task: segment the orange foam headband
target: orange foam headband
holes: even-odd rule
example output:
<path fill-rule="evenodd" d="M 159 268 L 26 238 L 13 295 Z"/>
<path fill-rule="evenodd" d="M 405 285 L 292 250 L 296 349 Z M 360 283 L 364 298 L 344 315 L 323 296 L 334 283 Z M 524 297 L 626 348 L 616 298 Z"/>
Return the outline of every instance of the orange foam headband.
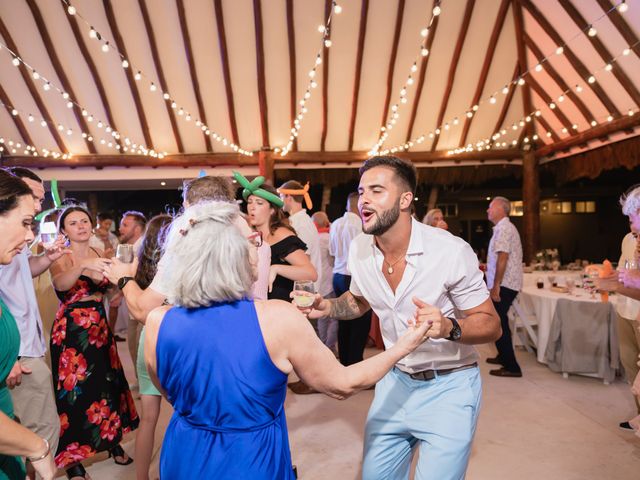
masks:
<path fill-rule="evenodd" d="M 304 196 L 305 203 L 308 209 L 312 209 L 313 206 L 311 198 L 309 194 L 309 182 L 307 182 L 302 189 L 283 189 L 281 188 L 277 189 L 278 193 L 285 195 Z"/>

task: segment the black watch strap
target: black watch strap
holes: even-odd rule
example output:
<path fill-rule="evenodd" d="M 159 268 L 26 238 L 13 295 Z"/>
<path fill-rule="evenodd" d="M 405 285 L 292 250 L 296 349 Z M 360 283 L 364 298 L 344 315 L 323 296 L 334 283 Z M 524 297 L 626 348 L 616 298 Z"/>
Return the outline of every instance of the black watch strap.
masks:
<path fill-rule="evenodd" d="M 447 317 L 452 323 L 452 328 L 449 335 L 446 339 L 447 340 L 452 341 L 456 341 L 460 339 L 462 334 L 460 325 L 454 317 Z"/>
<path fill-rule="evenodd" d="M 125 276 L 118 279 L 117 286 L 120 290 L 124 289 L 124 288 L 128 282 L 134 279 L 134 277 L 126 276 Z"/>

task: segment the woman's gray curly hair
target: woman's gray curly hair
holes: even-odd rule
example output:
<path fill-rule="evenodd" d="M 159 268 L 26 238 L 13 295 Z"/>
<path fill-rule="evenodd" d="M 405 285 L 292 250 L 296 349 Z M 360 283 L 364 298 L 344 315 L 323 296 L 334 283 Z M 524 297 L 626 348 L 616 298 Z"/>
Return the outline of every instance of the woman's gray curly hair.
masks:
<path fill-rule="evenodd" d="M 174 220 L 166 240 L 163 266 L 168 285 L 167 296 L 170 304 L 191 308 L 208 306 L 214 303 L 232 301 L 250 297 L 254 280 L 249 243 L 235 222 L 241 219 L 238 206 L 228 202 L 214 201 L 195 204 L 185 209 L 184 213 Z"/>
<path fill-rule="evenodd" d="M 625 216 L 636 215 L 640 210 L 640 186 L 636 185 L 628 190 L 626 193 L 621 196 L 620 201 L 622 211 Z"/>

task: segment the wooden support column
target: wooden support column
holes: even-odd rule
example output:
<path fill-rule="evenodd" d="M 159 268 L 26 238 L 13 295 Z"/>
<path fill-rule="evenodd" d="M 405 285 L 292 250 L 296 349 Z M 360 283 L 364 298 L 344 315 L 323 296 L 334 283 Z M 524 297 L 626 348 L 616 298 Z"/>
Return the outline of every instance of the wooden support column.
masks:
<path fill-rule="evenodd" d="M 437 185 L 433 185 L 431 189 L 429 195 L 427 205 L 427 211 L 431 210 L 431 209 L 435 208 L 437 201 L 439 190 Z"/>
<path fill-rule="evenodd" d="M 98 211 L 98 198 L 96 193 L 95 192 L 91 192 L 88 197 L 87 208 L 92 217 L 92 218 L 97 219 L 97 215 Z"/>
<path fill-rule="evenodd" d="M 539 163 L 538 159 L 533 151 L 529 151 L 524 153 L 523 164 L 523 211 L 524 215 L 523 220 L 523 261 L 529 263 L 533 261 L 535 253 L 540 249 L 540 196 L 539 173 Z"/>
<path fill-rule="evenodd" d="M 273 185 L 274 179 L 274 168 L 275 160 L 271 151 L 267 150 L 262 150 L 258 152 L 258 156 L 259 174 L 265 177 L 267 183 Z"/>

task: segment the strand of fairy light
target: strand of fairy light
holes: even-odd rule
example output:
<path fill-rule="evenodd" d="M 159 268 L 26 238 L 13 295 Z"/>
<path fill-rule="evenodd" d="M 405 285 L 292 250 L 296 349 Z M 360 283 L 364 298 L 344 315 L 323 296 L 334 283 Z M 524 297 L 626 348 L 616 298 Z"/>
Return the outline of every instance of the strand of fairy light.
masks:
<path fill-rule="evenodd" d="M 309 79 L 305 93 L 303 97 L 298 103 L 299 107 L 298 112 L 290 132 L 289 140 L 285 147 L 277 147 L 273 150 L 282 156 L 286 156 L 292 148 L 295 141 L 299 134 L 304 117 L 308 110 L 306 104 L 311 97 L 311 93 L 318 85 L 315 79 L 323 59 L 324 48 L 330 48 L 332 44 L 330 37 L 330 27 L 333 14 L 339 15 L 342 11 L 342 7 L 335 1 L 333 1 L 331 9 L 327 18 L 326 22 L 318 27 L 318 31 L 323 34 L 322 39 L 322 46 L 316 56 L 314 66 L 308 73 Z"/>
<path fill-rule="evenodd" d="M 19 56 L 0 40 L 0 49 L 6 50 L 11 56 L 13 66 L 18 67 L 22 65 L 30 72 L 33 80 L 42 82 L 42 87 L 45 92 L 53 90 L 60 94 L 69 109 L 76 108 L 80 110 L 82 115 L 90 123 L 94 122 L 95 117 L 74 99 L 69 94 L 46 77 L 42 75 L 32 66 Z M 130 152 L 161 159 L 166 156 L 166 152 L 160 153 L 143 145 L 132 142 L 130 138 L 125 136 L 124 139 L 125 146 L 121 147 L 118 142 L 122 137 L 121 133 L 111 127 L 108 123 L 98 119 L 96 126 L 100 129 L 105 128 L 105 131 L 113 137 L 113 141 L 100 140 L 100 144 L 115 148 L 117 151 Z M 70 136 L 74 133 L 72 128 L 66 127 L 60 123 L 56 124 L 43 118 L 40 123 L 43 128 L 49 124 L 54 125 L 58 131 L 63 132 Z M 93 137 L 90 132 L 81 131 L 82 138 L 93 143 Z M 12 115 L 16 116 L 18 110 L 12 107 Z M 32 122 L 33 115 L 29 113 L 28 118 L 29 122 Z"/>
<path fill-rule="evenodd" d="M 398 120 L 400 115 L 399 110 L 401 105 L 407 103 L 407 94 L 409 89 L 415 82 L 413 76 L 418 70 L 418 63 L 428 56 L 430 52 L 427 47 L 427 40 L 431 30 L 435 18 L 441 14 L 440 0 L 436 0 L 427 26 L 420 30 L 420 35 L 422 38 L 420 44 L 419 52 L 410 69 L 407 79 L 399 91 L 399 100 L 391 106 L 391 112 L 388 116 L 386 124 L 380 128 L 381 133 L 375 145 L 368 153 L 372 155 L 376 154 L 389 136 L 389 131 L 393 129 Z"/>
<path fill-rule="evenodd" d="M 0 137 L 0 157 L 6 152 L 15 155 L 24 147 L 23 155 L 42 156 L 46 157 L 50 155 L 56 159 L 61 157 L 64 159 L 71 158 L 72 154 L 62 154 L 58 152 L 42 149 L 42 155 L 35 146 L 17 141 L 15 141 L 9 138 Z"/>
<path fill-rule="evenodd" d="M 474 144 L 470 143 L 465 147 L 449 150 L 448 155 L 456 154 L 478 150 L 485 150 L 491 148 L 492 143 L 497 146 L 507 147 L 506 142 L 495 142 L 509 132 L 509 129 L 504 128 L 490 136 L 491 139 L 487 138 Z M 597 81 L 596 75 L 603 73 L 610 73 L 613 69 L 613 64 L 618 62 L 621 58 L 628 56 L 631 52 L 640 42 L 640 40 L 623 49 L 621 53 L 611 58 L 609 62 L 597 69 L 592 71 L 587 78 L 587 83 L 592 84 Z M 562 91 L 557 97 L 547 104 L 548 108 L 552 110 L 558 109 L 558 104 L 564 102 L 568 93 L 573 90 L 578 94 L 584 91 L 585 85 L 577 84 L 573 88 Z M 512 124 L 511 131 L 517 131 L 535 118 L 541 116 L 541 111 L 536 109 Z M 606 117 L 602 116 L 601 122 L 592 119 L 587 128 L 596 126 L 600 123 L 611 122 L 615 118 L 613 114 L 609 112 Z M 538 140 L 538 135 L 533 135 L 531 138 L 525 137 L 522 142 L 526 143 Z M 572 122 L 571 130 L 575 131 L 579 131 L 579 123 Z M 632 116 L 637 112 L 633 108 L 627 110 L 626 116 Z M 569 130 L 565 125 L 561 131 L 564 134 L 568 134 Z M 511 140 L 512 145 L 517 145 L 517 140 Z M 552 133 L 547 131 L 546 136 L 551 137 Z"/>
<path fill-rule="evenodd" d="M 143 71 L 134 67 L 130 61 L 114 46 L 107 40 L 105 40 L 102 34 L 94 28 L 92 24 L 78 12 L 76 7 L 73 6 L 69 0 L 62 0 L 67 6 L 67 14 L 74 16 L 82 21 L 85 25 L 89 27 L 89 37 L 101 43 L 101 50 L 105 53 L 114 52 L 119 56 L 122 68 L 126 70 L 130 68 L 135 71 L 134 80 L 138 82 L 145 80 L 148 84 L 150 91 L 161 93 L 163 98 L 166 102 L 171 102 L 170 105 L 173 110 L 177 110 L 177 115 L 182 118 L 187 122 L 191 124 L 192 115 L 175 101 L 172 95 L 167 91 L 161 92 L 158 81 L 154 81 Z M 219 143 L 230 148 L 235 152 L 245 156 L 253 157 L 253 152 L 241 148 L 231 140 L 213 131 L 205 124 L 200 119 L 196 119 L 193 123 L 199 130 Z"/>
<path fill-rule="evenodd" d="M 597 35 L 597 31 L 594 26 L 604 18 L 608 17 L 611 12 L 615 10 L 621 13 L 625 13 L 629 7 L 625 0 L 622 0 L 585 27 L 568 40 L 556 48 L 554 52 L 541 59 L 537 64 L 520 75 L 514 80 L 509 81 L 500 89 L 494 92 L 484 99 L 467 109 L 464 115 L 468 118 L 472 118 L 481 106 L 486 104 L 495 105 L 499 94 L 507 95 L 511 86 L 523 86 L 525 83 L 525 76 L 532 75 L 532 71 L 539 72 L 543 69 L 542 64 L 549 61 L 555 55 L 562 55 L 564 52 L 564 48 L 576 39 L 586 34 L 591 37 Z M 443 130 L 449 130 L 452 125 L 459 125 L 458 115 L 452 119 L 446 121 L 427 134 L 423 134 L 413 139 L 390 148 L 379 151 L 370 150 L 369 154 L 374 153 L 384 155 L 408 150 L 417 144 L 421 144 L 428 138 L 432 139 Z M 589 81 L 593 75 L 588 79 L 588 83 L 593 83 L 593 81 Z M 628 54 L 623 51 L 623 56 Z"/>

